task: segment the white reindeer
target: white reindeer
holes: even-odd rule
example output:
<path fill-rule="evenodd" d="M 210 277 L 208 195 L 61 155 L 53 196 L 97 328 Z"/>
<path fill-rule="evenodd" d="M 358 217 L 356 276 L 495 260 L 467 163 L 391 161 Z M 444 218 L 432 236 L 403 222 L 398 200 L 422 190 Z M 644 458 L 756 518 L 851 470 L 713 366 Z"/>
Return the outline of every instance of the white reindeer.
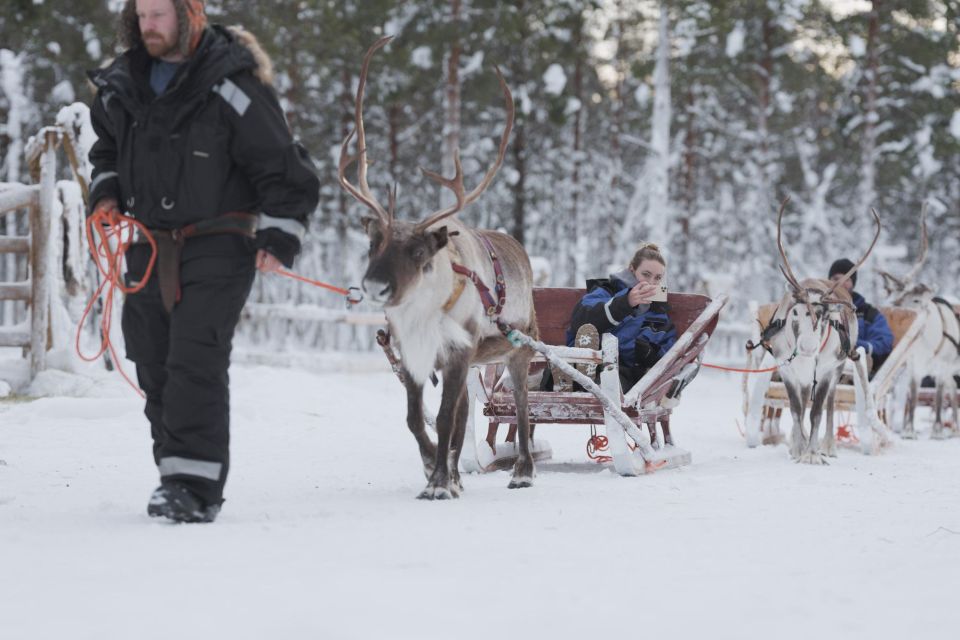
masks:
<path fill-rule="evenodd" d="M 791 268 L 782 244 L 782 218 L 788 199 L 780 206 L 777 230 L 778 249 L 783 262 L 781 270 L 787 281 L 788 291 L 779 303 L 761 342 L 779 364 L 779 370 L 787 392 L 793 420 L 789 455 L 796 461 L 811 464 L 825 464 L 827 456 L 836 457 L 834 433 L 834 400 L 836 385 L 847 359 L 859 357 L 852 350 L 857 341 L 858 327 L 851 295 L 840 285 L 857 271 L 872 251 L 880 232 L 880 222 L 876 212 L 872 211 L 878 227 L 873 241 L 863 257 L 837 282 L 820 279 L 798 281 Z M 828 414 L 822 444 L 817 435 L 824 408 Z M 803 422 L 808 400 L 811 404 L 809 434 L 804 433 Z"/>
<path fill-rule="evenodd" d="M 914 282 L 928 254 L 928 239 L 925 221 L 927 208 L 924 204 L 921 213 L 921 252 L 912 268 L 903 278 L 898 278 L 885 271 L 879 271 L 892 304 L 916 310 L 922 322 L 922 329 L 912 348 L 907 364 L 907 377 L 909 388 L 901 433 L 902 438 L 913 439 L 917 438 L 914 421 L 920 382 L 925 375 L 933 376 L 936 383 L 934 408 L 935 418 L 931 433 L 931 438 L 938 439 L 946 437 L 942 416 L 945 390 L 952 390 L 954 386 L 952 376 L 960 370 L 960 323 L 951 306 L 940 298 L 935 298 L 933 289 L 924 284 Z M 953 403 L 955 425 L 957 421 L 957 406 Z"/>
<path fill-rule="evenodd" d="M 452 216 L 477 199 L 490 184 L 504 158 L 514 117 L 514 100 L 502 76 L 497 69 L 508 117 L 500 142 L 497 160 L 476 188 L 466 194 L 458 151 L 455 155 L 456 175 L 450 180 L 423 169 L 425 176 L 454 191 L 456 203 L 415 223 L 395 219 L 395 191 L 386 210 L 377 200 L 367 182 L 367 147 L 362 116 L 364 90 L 371 56 L 393 38 L 384 36 L 370 47 L 364 58 L 355 104 L 355 129 L 342 143 L 338 177 L 343 188 L 375 214 L 362 220 L 371 242 L 363 287 L 372 299 L 384 306 L 388 324 L 400 352 L 407 395 L 407 424 L 418 443 L 428 485 L 418 497 L 431 500 L 457 498 L 462 490 L 458 464 L 469 406 L 466 379 L 469 367 L 505 355 L 512 380 L 518 413 L 519 453 L 509 488 L 531 487 L 535 467 L 530 448 L 526 379 L 532 352 L 529 348 L 513 348 L 501 331 L 508 326 L 537 337 L 532 291 L 532 272 L 526 252 L 510 235 L 470 228 Z M 423 386 L 437 368 L 442 371 L 443 383 L 441 405 L 436 421 L 438 441 L 435 446 L 424 429 Z M 351 184 L 345 176 L 346 167 L 358 162 L 358 185 Z M 355 133 L 358 154 L 349 157 L 347 149 Z"/>

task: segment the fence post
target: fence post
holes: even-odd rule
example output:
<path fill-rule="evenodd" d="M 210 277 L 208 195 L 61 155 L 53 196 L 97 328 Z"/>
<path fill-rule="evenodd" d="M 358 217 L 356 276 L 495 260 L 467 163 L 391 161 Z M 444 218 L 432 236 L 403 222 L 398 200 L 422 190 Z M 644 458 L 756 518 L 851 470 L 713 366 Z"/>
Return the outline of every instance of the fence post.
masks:
<path fill-rule="evenodd" d="M 56 194 L 56 152 L 58 140 L 58 132 L 51 128 L 42 132 L 44 136 L 42 151 L 39 161 L 39 183 L 40 187 L 39 202 L 30 209 L 31 261 L 30 265 L 32 293 L 31 324 L 31 378 L 46 368 L 46 352 L 50 343 L 50 329 L 49 322 L 51 289 L 49 264 L 50 232 L 54 201 Z"/>

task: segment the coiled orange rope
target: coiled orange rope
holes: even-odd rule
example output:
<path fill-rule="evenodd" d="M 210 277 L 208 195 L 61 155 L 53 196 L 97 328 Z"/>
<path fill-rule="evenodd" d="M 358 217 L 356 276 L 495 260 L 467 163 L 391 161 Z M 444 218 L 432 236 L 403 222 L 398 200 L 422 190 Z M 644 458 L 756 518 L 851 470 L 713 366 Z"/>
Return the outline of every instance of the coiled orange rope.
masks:
<path fill-rule="evenodd" d="M 110 334 L 114 297 L 117 290 L 125 294 L 136 293 L 145 287 L 151 276 L 157 257 L 156 241 L 143 224 L 133 218 L 124 215 L 115 208 L 99 207 L 86 221 L 85 232 L 90 252 L 96 265 L 102 276 L 102 281 L 88 303 L 78 325 L 75 344 L 76 352 L 81 359 L 88 362 L 96 360 L 109 351 L 116 367 L 126 381 L 142 397 L 146 396 L 124 371 L 110 339 Z M 151 247 L 151 255 L 144 274 L 139 283 L 128 287 L 122 282 L 122 264 L 126 251 L 134 241 L 134 235 L 138 229 Z M 99 349 L 94 355 L 88 356 L 83 353 L 80 345 L 82 329 L 94 305 L 103 294 L 104 299 L 100 322 L 101 342 Z"/>

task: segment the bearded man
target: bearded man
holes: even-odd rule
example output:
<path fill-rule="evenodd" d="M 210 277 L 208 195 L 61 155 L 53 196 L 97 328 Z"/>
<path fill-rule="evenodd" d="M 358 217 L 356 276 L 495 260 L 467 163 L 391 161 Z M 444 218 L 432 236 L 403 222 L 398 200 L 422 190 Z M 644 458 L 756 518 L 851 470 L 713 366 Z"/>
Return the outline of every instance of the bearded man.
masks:
<path fill-rule="evenodd" d="M 292 137 L 271 82 L 271 65 L 253 37 L 245 31 L 208 25 L 202 0 L 128 0 L 121 12 L 120 39 L 126 50 L 112 64 L 89 75 L 99 91 L 91 108 L 92 123 L 99 138 L 89 154 L 94 168 L 90 194 L 95 211 L 132 216 L 149 228 L 158 245 L 156 266 L 142 290 L 125 298 L 122 321 L 127 357 L 135 363 L 138 381 L 144 392 L 160 485 L 149 498 L 148 513 L 178 522 L 212 522 L 220 510 L 229 464 L 229 404 L 228 371 L 233 333 L 257 270 L 270 271 L 292 264 L 304 235 L 307 217 L 317 206 L 320 184 L 307 153 Z M 143 281 L 152 252 L 149 244 L 133 244 L 126 254 L 128 286 Z"/>

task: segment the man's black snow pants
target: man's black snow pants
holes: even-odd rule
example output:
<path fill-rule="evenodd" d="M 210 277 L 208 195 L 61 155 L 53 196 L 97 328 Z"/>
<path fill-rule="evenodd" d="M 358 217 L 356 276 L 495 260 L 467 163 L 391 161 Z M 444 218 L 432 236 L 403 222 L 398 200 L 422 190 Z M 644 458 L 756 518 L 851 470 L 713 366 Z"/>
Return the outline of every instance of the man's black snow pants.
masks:
<path fill-rule="evenodd" d="M 128 359 L 135 363 L 139 383 L 146 396 L 145 413 L 151 425 L 154 458 L 162 480 L 179 480 L 208 504 L 221 502 L 229 464 L 229 404 L 228 371 L 233 334 L 255 275 L 255 250 L 252 240 L 238 235 L 221 234 L 190 238 L 183 248 L 180 263 L 180 298 L 169 315 L 163 306 L 156 267 L 145 289 L 126 297 L 123 308 L 122 325 Z M 141 281 L 150 255 L 150 245 L 137 244 L 127 251 L 127 284 Z"/>

